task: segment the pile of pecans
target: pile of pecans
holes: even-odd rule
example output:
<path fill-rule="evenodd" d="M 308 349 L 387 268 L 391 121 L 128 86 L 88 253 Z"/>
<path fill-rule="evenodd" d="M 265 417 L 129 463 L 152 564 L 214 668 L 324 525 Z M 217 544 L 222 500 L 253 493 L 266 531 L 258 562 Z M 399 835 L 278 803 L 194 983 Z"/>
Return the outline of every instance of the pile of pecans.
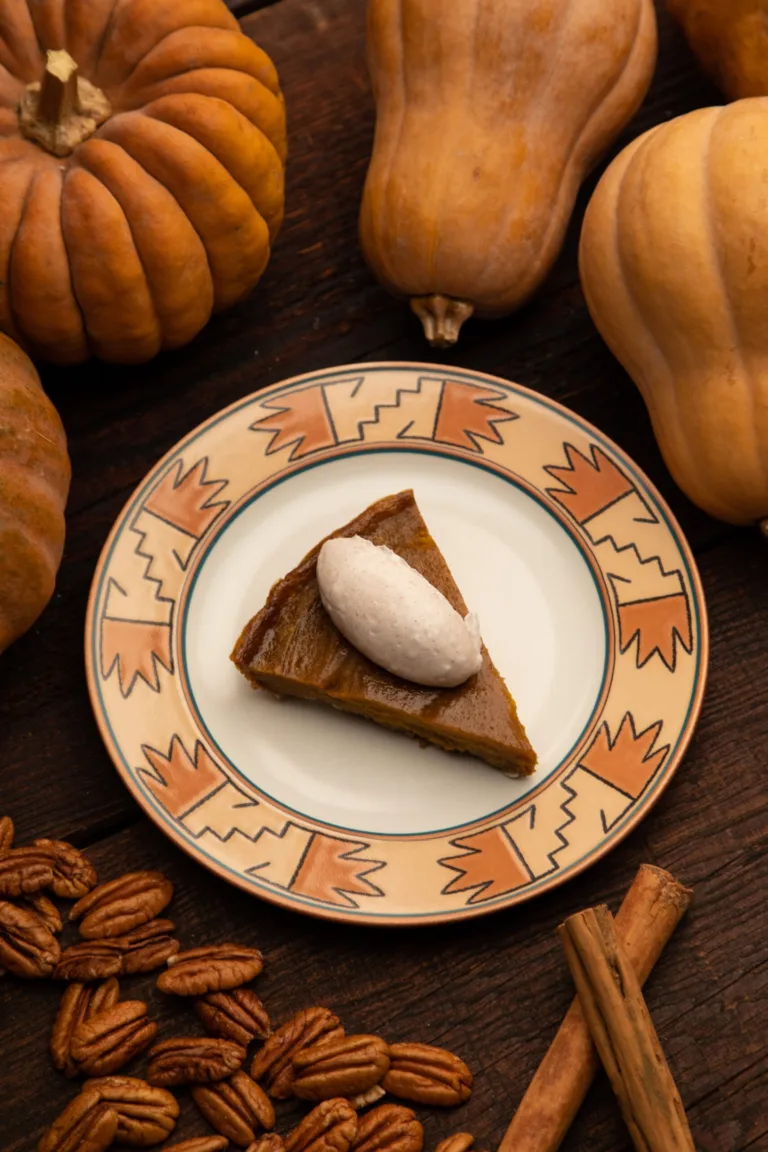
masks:
<path fill-rule="evenodd" d="M 55 1067 L 69 1077 L 86 1077 L 81 1089 L 41 1139 L 37 1152 L 104 1152 L 114 1143 L 136 1147 L 158 1146 L 171 1135 L 179 1115 L 179 1104 L 169 1087 L 188 1086 L 199 1112 L 218 1134 L 166 1146 L 167 1152 L 221 1152 L 230 1142 L 250 1152 L 421 1152 L 425 1133 L 413 1110 L 399 1103 L 379 1103 L 385 1095 L 426 1106 L 456 1106 L 471 1095 L 472 1075 L 465 1063 L 448 1050 L 419 1043 L 388 1043 L 378 1035 L 347 1035 L 338 1017 L 326 1006 L 303 1009 L 273 1031 L 262 1001 L 248 985 L 263 969 L 263 956 L 254 948 L 228 942 L 181 951 L 173 922 L 160 918 L 173 896 L 173 884 L 158 871 L 140 871 L 98 885 L 95 870 L 82 852 L 66 842 L 40 838 L 30 847 L 13 847 L 13 821 L 0 817 L 0 971 L 27 978 L 51 977 L 68 981 L 52 1029 L 50 1049 Z M 142 1000 L 121 1000 L 119 978 L 162 968 L 156 986 L 165 994 L 188 999 L 206 1035 L 156 1040 L 158 1028 Z M 275 1101 L 309 1101 L 316 1106 L 284 1137 L 275 1134 Z M 56 934 L 62 930 L 62 915 L 44 890 L 77 901 L 68 913 L 84 940 L 62 951 Z M 441 1142 L 436 1152 L 467 1152 L 474 1141 L 469 1133 L 459 1133 Z M 116 1074 L 143 1051 L 148 1055 L 145 1079 Z M 253 1043 L 259 1044 L 247 1073 L 243 1068 Z"/>

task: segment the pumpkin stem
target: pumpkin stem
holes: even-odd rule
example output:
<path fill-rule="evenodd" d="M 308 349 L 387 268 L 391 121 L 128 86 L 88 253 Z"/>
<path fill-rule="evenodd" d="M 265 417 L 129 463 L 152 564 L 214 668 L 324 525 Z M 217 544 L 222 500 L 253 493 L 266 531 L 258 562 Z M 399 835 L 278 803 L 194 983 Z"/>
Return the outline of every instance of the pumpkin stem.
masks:
<path fill-rule="evenodd" d="M 60 157 L 68 155 L 94 132 L 111 114 L 111 106 L 103 92 L 87 80 L 77 75 L 78 65 L 66 50 L 48 50 L 46 58 L 46 65 L 42 80 L 28 85 L 19 107 L 19 121 L 22 134 L 40 145 L 49 152 Z"/>
<path fill-rule="evenodd" d="M 768 537 L 768 518 L 764 518 L 764 519 L 760 521 L 759 526 L 762 534 Z"/>
<path fill-rule="evenodd" d="M 64 50 L 48 52 L 45 71 L 40 89 L 37 110 L 39 120 L 58 126 L 66 118 L 70 116 L 78 110 L 77 62 Z"/>
<path fill-rule="evenodd" d="M 474 306 L 468 302 L 454 299 L 441 295 L 412 298 L 410 302 L 411 309 L 421 320 L 426 338 L 432 347 L 446 348 L 452 346 L 457 342 L 462 324 L 474 313 Z"/>

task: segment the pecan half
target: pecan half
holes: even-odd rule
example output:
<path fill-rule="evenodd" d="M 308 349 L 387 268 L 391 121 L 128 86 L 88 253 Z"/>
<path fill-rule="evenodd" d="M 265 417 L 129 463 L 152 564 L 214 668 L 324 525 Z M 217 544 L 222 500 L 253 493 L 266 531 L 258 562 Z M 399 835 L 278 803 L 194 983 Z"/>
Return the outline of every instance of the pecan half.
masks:
<path fill-rule="evenodd" d="M 109 1076 L 88 1081 L 83 1092 L 95 1092 L 100 1100 L 116 1112 L 118 1117 L 116 1137 L 116 1143 L 139 1147 L 146 1147 L 158 1144 L 166 1139 L 175 1126 L 179 1113 L 179 1105 L 174 1096 L 163 1088 L 152 1086 L 140 1078 L 121 1076 Z"/>
<path fill-rule="evenodd" d="M 423 1127 L 411 1110 L 397 1104 L 386 1104 L 378 1107 L 359 1118 L 357 1136 L 353 1146 L 353 1152 L 421 1152 L 424 1140 Z"/>
<path fill-rule="evenodd" d="M 341 1096 L 355 1096 L 380 1083 L 390 1066 L 388 1045 L 380 1037 L 362 1034 L 343 1037 L 302 1049 L 293 1056 L 293 1094 L 300 1099 L 318 1101 Z"/>
<path fill-rule="evenodd" d="M 49 1044 L 49 1050 L 55 1067 L 70 1077 L 77 1075 L 77 1068 L 69 1053 L 72 1034 L 78 1025 L 85 1017 L 91 996 L 91 989 L 79 982 L 71 982 L 65 989 L 53 1024 Z"/>
<path fill-rule="evenodd" d="M 132 929 L 153 919 L 170 903 L 173 895 L 173 884 L 159 871 L 139 871 L 126 874 L 115 880 L 100 884 L 75 904 L 69 915 L 70 920 L 79 922 L 79 931 L 85 939 L 98 939 L 123 935 Z"/>
<path fill-rule="evenodd" d="M 67 842 L 50 839 L 39 839 L 34 841 L 34 847 L 47 853 L 51 862 L 53 877 L 50 886 L 56 895 L 66 898 L 77 899 L 84 896 L 97 882 L 97 874 L 92 864 L 82 852 Z"/>
<path fill-rule="evenodd" d="M 48 977 L 54 970 L 60 955 L 60 947 L 58 941 L 36 913 L 6 901 L 0 901 L 0 968 L 19 976 L 29 978 Z"/>
<path fill-rule="evenodd" d="M 246 1152 L 285 1152 L 285 1145 L 282 1138 L 276 1133 L 265 1133 L 256 1139 L 246 1150 Z"/>
<path fill-rule="evenodd" d="M 55 1067 L 70 1077 L 77 1075 L 78 1069 L 70 1050 L 73 1034 L 81 1023 L 114 1006 L 119 998 L 119 985 L 117 979 L 111 978 L 95 986 L 74 982 L 67 986 L 62 997 L 52 1030 L 49 1047 Z"/>
<path fill-rule="evenodd" d="M 123 955 L 122 974 L 129 975 L 150 972 L 160 967 L 179 951 L 180 943 L 171 935 L 175 930 L 175 925 L 172 921 L 164 919 L 154 919 L 121 936 L 113 938 L 112 942 L 120 947 Z"/>
<path fill-rule="evenodd" d="M 212 992 L 231 990 L 249 981 L 259 974 L 263 967 L 263 957 L 258 949 L 230 943 L 206 946 L 178 953 L 168 959 L 168 970 L 158 977 L 157 986 L 163 992 L 186 996 L 201 996 Z"/>
<path fill-rule="evenodd" d="M 246 1048 L 253 1039 L 266 1039 L 270 1034 L 270 1019 L 259 997 L 248 988 L 239 988 L 228 992 L 211 993 L 203 998 L 195 1000 L 193 1007 L 197 1015 L 210 1034 L 231 1040 Z"/>
<path fill-rule="evenodd" d="M 460 1132 L 446 1138 L 438 1143 L 434 1152 L 468 1152 L 474 1143 L 474 1138 L 472 1134 L 465 1132 Z"/>
<path fill-rule="evenodd" d="M 157 1033 L 157 1024 L 147 1019 L 147 1005 L 141 1001 L 123 1001 L 79 1023 L 72 1034 L 70 1049 L 70 1056 L 80 1070 L 90 1076 L 104 1076 L 118 1071 L 135 1056 L 151 1044 Z"/>
<path fill-rule="evenodd" d="M 246 1053 L 244 1048 L 224 1039 L 208 1037 L 178 1037 L 163 1041 L 153 1047 L 148 1054 L 147 1080 L 153 1085 L 175 1085 L 191 1083 L 205 1083 L 223 1080 L 239 1069 L 245 1058 Z"/>
<path fill-rule="evenodd" d="M 451 1052 L 441 1048 L 419 1043 L 403 1043 L 390 1045 L 391 1067 L 381 1083 L 386 1091 L 397 1097 L 429 1106 L 454 1106 L 465 1102 L 471 1095 L 472 1075 L 466 1064 Z"/>
<path fill-rule="evenodd" d="M 162 1152 L 223 1152 L 228 1146 L 228 1140 L 220 1136 L 208 1136 L 188 1139 L 166 1147 Z"/>
<path fill-rule="evenodd" d="M 301 1010 L 272 1033 L 255 1057 L 251 1067 L 251 1077 L 262 1082 L 270 1095 L 277 1099 L 288 1099 L 292 1094 L 293 1075 L 292 1059 L 302 1049 L 344 1036 L 339 1020 L 328 1008 L 314 1007 L 309 1009 Z"/>
<path fill-rule="evenodd" d="M 34 847 L 10 848 L 0 858 L 0 898 L 15 898 L 37 892 L 41 889 L 53 885 L 53 869 L 50 854 Z"/>
<path fill-rule="evenodd" d="M 358 1130 L 358 1116 L 347 1100 L 338 1098 L 324 1101 L 312 1110 L 284 1139 L 286 1152 L 347 1152 L 355 1141 Z"/>
<path fill-rule="evenodd" d="M 113 941 L 83 941 L 64 950 L 53 974 L 56 979 L 72 980 L 86 982 L 103 979 L 121 974 L 123 966 L 123 955 L 119 946 Z"/>
<path fill-rule="evenodd" d="M 4 816 L 0 818 L 0 855 L 2 855 L 12 848 L 15 832 L 14 824 L 10 816 Z"/>
<path fill-rule="evenodd" d="M 63 924 L 60 912 L 54 903 L 41 891 L 21 898 L 19 903 L 37 915 L 51 932 L 55 934 L 62 931 Z"/>
<path fill-rule="evenodd" d="M 85 1089 L 70 1101 L 59 1116 L 48 1129 L 39 1143 L 37 1152 L 104 1152 L 112 1143 L 117 1133 L 118 1115 L 112 1108 L 102 1102 L 96 1092 Z"/>
<path fill-rule="evenodd" d="M 274 1107 L 266 1094 L 245 1072 L 239 1071 L 225 1081 L 209 1086 L 199 1086 L 192 1089 L 192 1097 L 203 1116 L 214 1129 L 239 1146 L 245 1148 L 256 1140 L 256 1130 L 273 1128 L 275 1121 Z"/>

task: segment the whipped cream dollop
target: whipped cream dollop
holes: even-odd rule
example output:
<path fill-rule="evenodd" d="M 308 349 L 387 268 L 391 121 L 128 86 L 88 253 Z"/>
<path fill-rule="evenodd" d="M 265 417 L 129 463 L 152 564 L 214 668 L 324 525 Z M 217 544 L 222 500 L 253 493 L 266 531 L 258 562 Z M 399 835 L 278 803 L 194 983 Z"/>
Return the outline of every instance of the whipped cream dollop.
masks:
<path fill-rule="evenodd" d="M 402 558 L 387 547 L 375 545 L 367 539 L 355 536 L 332 538 L 323 544 L 317 560 L 317 577 L 322 603 L 336 626 L 345 638 L 369 659 L 393 674 L 421 685 L 433 687 L 456 687 L 480 670 L 482 663 L 481 641 L 477 617 L 471 612 L 464 619 L 440 592 Z"/>

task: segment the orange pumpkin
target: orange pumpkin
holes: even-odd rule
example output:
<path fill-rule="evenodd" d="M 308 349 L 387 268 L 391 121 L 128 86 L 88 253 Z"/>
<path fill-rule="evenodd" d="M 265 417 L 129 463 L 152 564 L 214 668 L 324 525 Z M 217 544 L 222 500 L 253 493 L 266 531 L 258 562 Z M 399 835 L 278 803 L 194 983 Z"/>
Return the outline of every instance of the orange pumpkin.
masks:
<path fill-rule="evenodd" d="M 82 361 L 92 353 L 110 361 L 139 362 L 191 340 L 214 311 L 235 303 L 250 291 L 264 271 L 283 214 L 285 139 L 284 106 L 274 65 L 242 32 L 221 0 L 0 0 L 0 327 L 40 357 L 67 363 Z"/>
<path fill-rule="evenodd" d="M 35 368 L 23 351 L 7 337 L 0 335 L 0 652 L 31 627 L 51 598 L 63 550 L 65 531 L 64 511 L 70 483 L 70 466 L 64 431 L 56 410 L 44 394 Z"/>
<path fill-rule="evenodd" d="M 681 24 L 690 45 L 703 67 L 731 100 L 768 94 L 768 3 L 764 0 L 667 0 L 667 7 L 672 16 Z"/>

